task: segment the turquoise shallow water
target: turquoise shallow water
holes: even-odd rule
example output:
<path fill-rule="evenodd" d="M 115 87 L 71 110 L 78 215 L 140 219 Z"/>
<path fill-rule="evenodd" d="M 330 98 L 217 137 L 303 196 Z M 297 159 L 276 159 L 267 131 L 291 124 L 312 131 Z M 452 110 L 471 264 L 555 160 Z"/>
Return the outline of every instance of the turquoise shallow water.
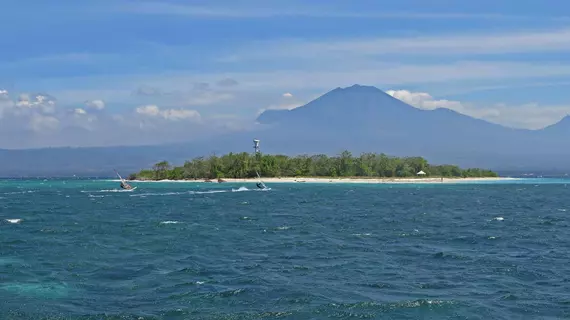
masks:
<path fill-rule="evenodd" d="M 134 192 L 117 192 L 117 182 L 72 180 L 36 181 L 0 181 L 0 319 L 401 319 L 553 319 L 570 317 L 570 191 L 565 180 L 535 179 L 506 183 L 474 184 L 392 185 L 355 185 L 272 184 L 272 191 L 256 191 L 253 184 L 140 183 Z"/>

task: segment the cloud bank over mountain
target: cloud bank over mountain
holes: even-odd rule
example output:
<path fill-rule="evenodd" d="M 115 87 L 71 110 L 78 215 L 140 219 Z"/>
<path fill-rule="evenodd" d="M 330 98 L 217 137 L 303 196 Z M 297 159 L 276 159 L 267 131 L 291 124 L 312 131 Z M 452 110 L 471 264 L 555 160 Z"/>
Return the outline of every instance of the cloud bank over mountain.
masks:
<path fill-rule="evenodd" d="M 267 110 L 292 110 L 300 107 L 318 96 L 303 92 L 299 95 L 292 92 L 262 94 L 259 103 L 250 101 L 251 89 L 239 89 L 238 80 L 224 79 L 212 86 L 208 83 L 198 83 L 186 90 L 170 90 L 149 86 L 140 86 L 129 92 L 120 103 L 111 104 L 100 98 L 83 100 L 76 103 L 62 103 L 58 98 L 47 93 L 13 93 L 3 89 L 0 93 L 0 148 L 28 148 L 74 146 L 144 145 L 179 142 L 189 142 L 234 132 L 247 132 L 255 129 L 256 117 Z M 513 128 L 540 129 L 559 121 L 570 112 L 570 106 L 560 105 L 544 106 L 534 103 L 511 105 L 500 103 L 489 104 L 440 98 L 425 92 L 394 88 L 386 93 L 416 108 L 426 110 L 449 109 L 468 116 Z M 250 110 L 245 115 L 241 109 Z"/>
<path fill-rule="evenodd" d="M 269 5 L 262 0 L 199 2 L 171 0 L 157 1 L 103 0 L 85 4 L 36 2 L 32 13 L 24 2 L 11 1 L 0 12 L 0 20 L 11 28 L 1 36 L 0 65 L 0 148 L 21 148 L 59 146 L 134 145 L 179 142 L 254 130 L 257 116 L 265 111 L 295 110 L 336 87 L 348 87 L 356 83 L 373 85 L 420 109 L 450 109 L 466 115 L 511 127 L 538 129 L 557 122 L 570 111 L 567 90 L 570 83 L 570 29 L 564 23 L 568 18 L 561 15 L 570 5 L 560 2 L 556 7 L 533 1 L 521 6 L 511 1 L 498 3 L 490 0 L 451 3 L 404 0 L 391 3 L 368 1 L 359 4 L 338 0 L 311 2 L 296 0 L 275 0 Z"/>

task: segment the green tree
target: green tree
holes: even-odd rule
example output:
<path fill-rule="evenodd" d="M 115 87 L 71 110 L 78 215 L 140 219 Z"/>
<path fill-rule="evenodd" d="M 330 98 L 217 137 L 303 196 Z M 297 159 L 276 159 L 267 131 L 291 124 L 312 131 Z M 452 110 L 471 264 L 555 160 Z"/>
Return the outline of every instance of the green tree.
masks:
<path fill-rule="evenodd" d="M 170 164 L 166 161 L 162 161 L 157 163 L 153 166 L 153 170 L 155 174 L 155 179 L 160 180 L 166 179 L 168 175 L 168 170 L 170 170 Z"/>
<path fill-rule="evenodd" d="M 237 153 L 231 153 L 221 156 L 213 155 L 206 159 L 198 157 L 186 162 L 181 167 L 173 167 L 166 161 L 159 162 L 153 166 L 152 170 L 142 170 L 136 174 L 132 174 L 129 178 L 151 180 L 176 179 L 252 178 L 256 176 L 256 169 L 262 176 L 269 177 L 317 176 L 342 177 L 358 176 L 363 177 L 406 177 L 415 176 L 421 169 L 431 176 L 440 177 L 497 177 L 496 172 L 475 168 L 471 168 L 463 170 L 457 166 L 451 165 L 431 165 L 422 157 L 411 157 L 401 158 L 388 156 L 384 154 L 364 153 L 355 158 L 349 151 L 345 151 L 335 157 L 329 157 L 322 154 L 310 156 L 306 155 L 291 157 L 280 155 Z"/>

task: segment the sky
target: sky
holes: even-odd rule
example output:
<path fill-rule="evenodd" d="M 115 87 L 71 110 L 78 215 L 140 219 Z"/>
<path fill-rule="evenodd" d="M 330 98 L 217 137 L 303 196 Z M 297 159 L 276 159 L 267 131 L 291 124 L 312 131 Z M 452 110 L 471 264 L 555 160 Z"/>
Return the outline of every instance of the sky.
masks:
<path fill-rule="evenodd" d="M 337 87 L 346 87 L 354 84 L 373 85 L 418 108 L 447 108 L 508 127 L 538 129 L 557 122 L 570 112 L 570 3 L 566 1 L 502 1 L 402 0 L 398 1 L 288 0 L 149 1 L 141 0 L 54 1 L 4 0 L 0 12 L 2 28 L 0 58 L 0 148 L 23 148 L 76 146 L 134 145 L 189 141 L 210 135 L 251 129 L 256 118 L 263 110 L 296 108 Z"/>

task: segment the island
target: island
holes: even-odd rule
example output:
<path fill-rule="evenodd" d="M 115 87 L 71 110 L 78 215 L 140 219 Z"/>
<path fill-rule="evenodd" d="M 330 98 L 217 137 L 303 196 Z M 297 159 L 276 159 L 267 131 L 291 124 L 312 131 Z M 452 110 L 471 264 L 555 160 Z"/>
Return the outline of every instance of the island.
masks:
<path fill-rule="evenodd" d="M 157 162 L 152 168 L 142 170 L 129 176 L 129 180 L 140 181 L 196 181 L 215 182 L 258 181 L 257 172 L 265 182 L 354 182 L 369 183 L 392 182 L 420 182 L 457 180 L 500 179 L 497 173 L 490 170 L 475 168 L 463 169 L 455 165 L 430 165 L 427 160 L 421 157 L 397 157 L 374 153 L 365 153 L 355 157 L 347 150 L 336 156 L 329 156 L 322 154 L 293 156 L 264 154 L 236 153 L 230 153 L 222 156 L 212 155 L 208 158 L 200 157 L 185 162 L 183 166 L 172 166 L 166 161 Z"/>

